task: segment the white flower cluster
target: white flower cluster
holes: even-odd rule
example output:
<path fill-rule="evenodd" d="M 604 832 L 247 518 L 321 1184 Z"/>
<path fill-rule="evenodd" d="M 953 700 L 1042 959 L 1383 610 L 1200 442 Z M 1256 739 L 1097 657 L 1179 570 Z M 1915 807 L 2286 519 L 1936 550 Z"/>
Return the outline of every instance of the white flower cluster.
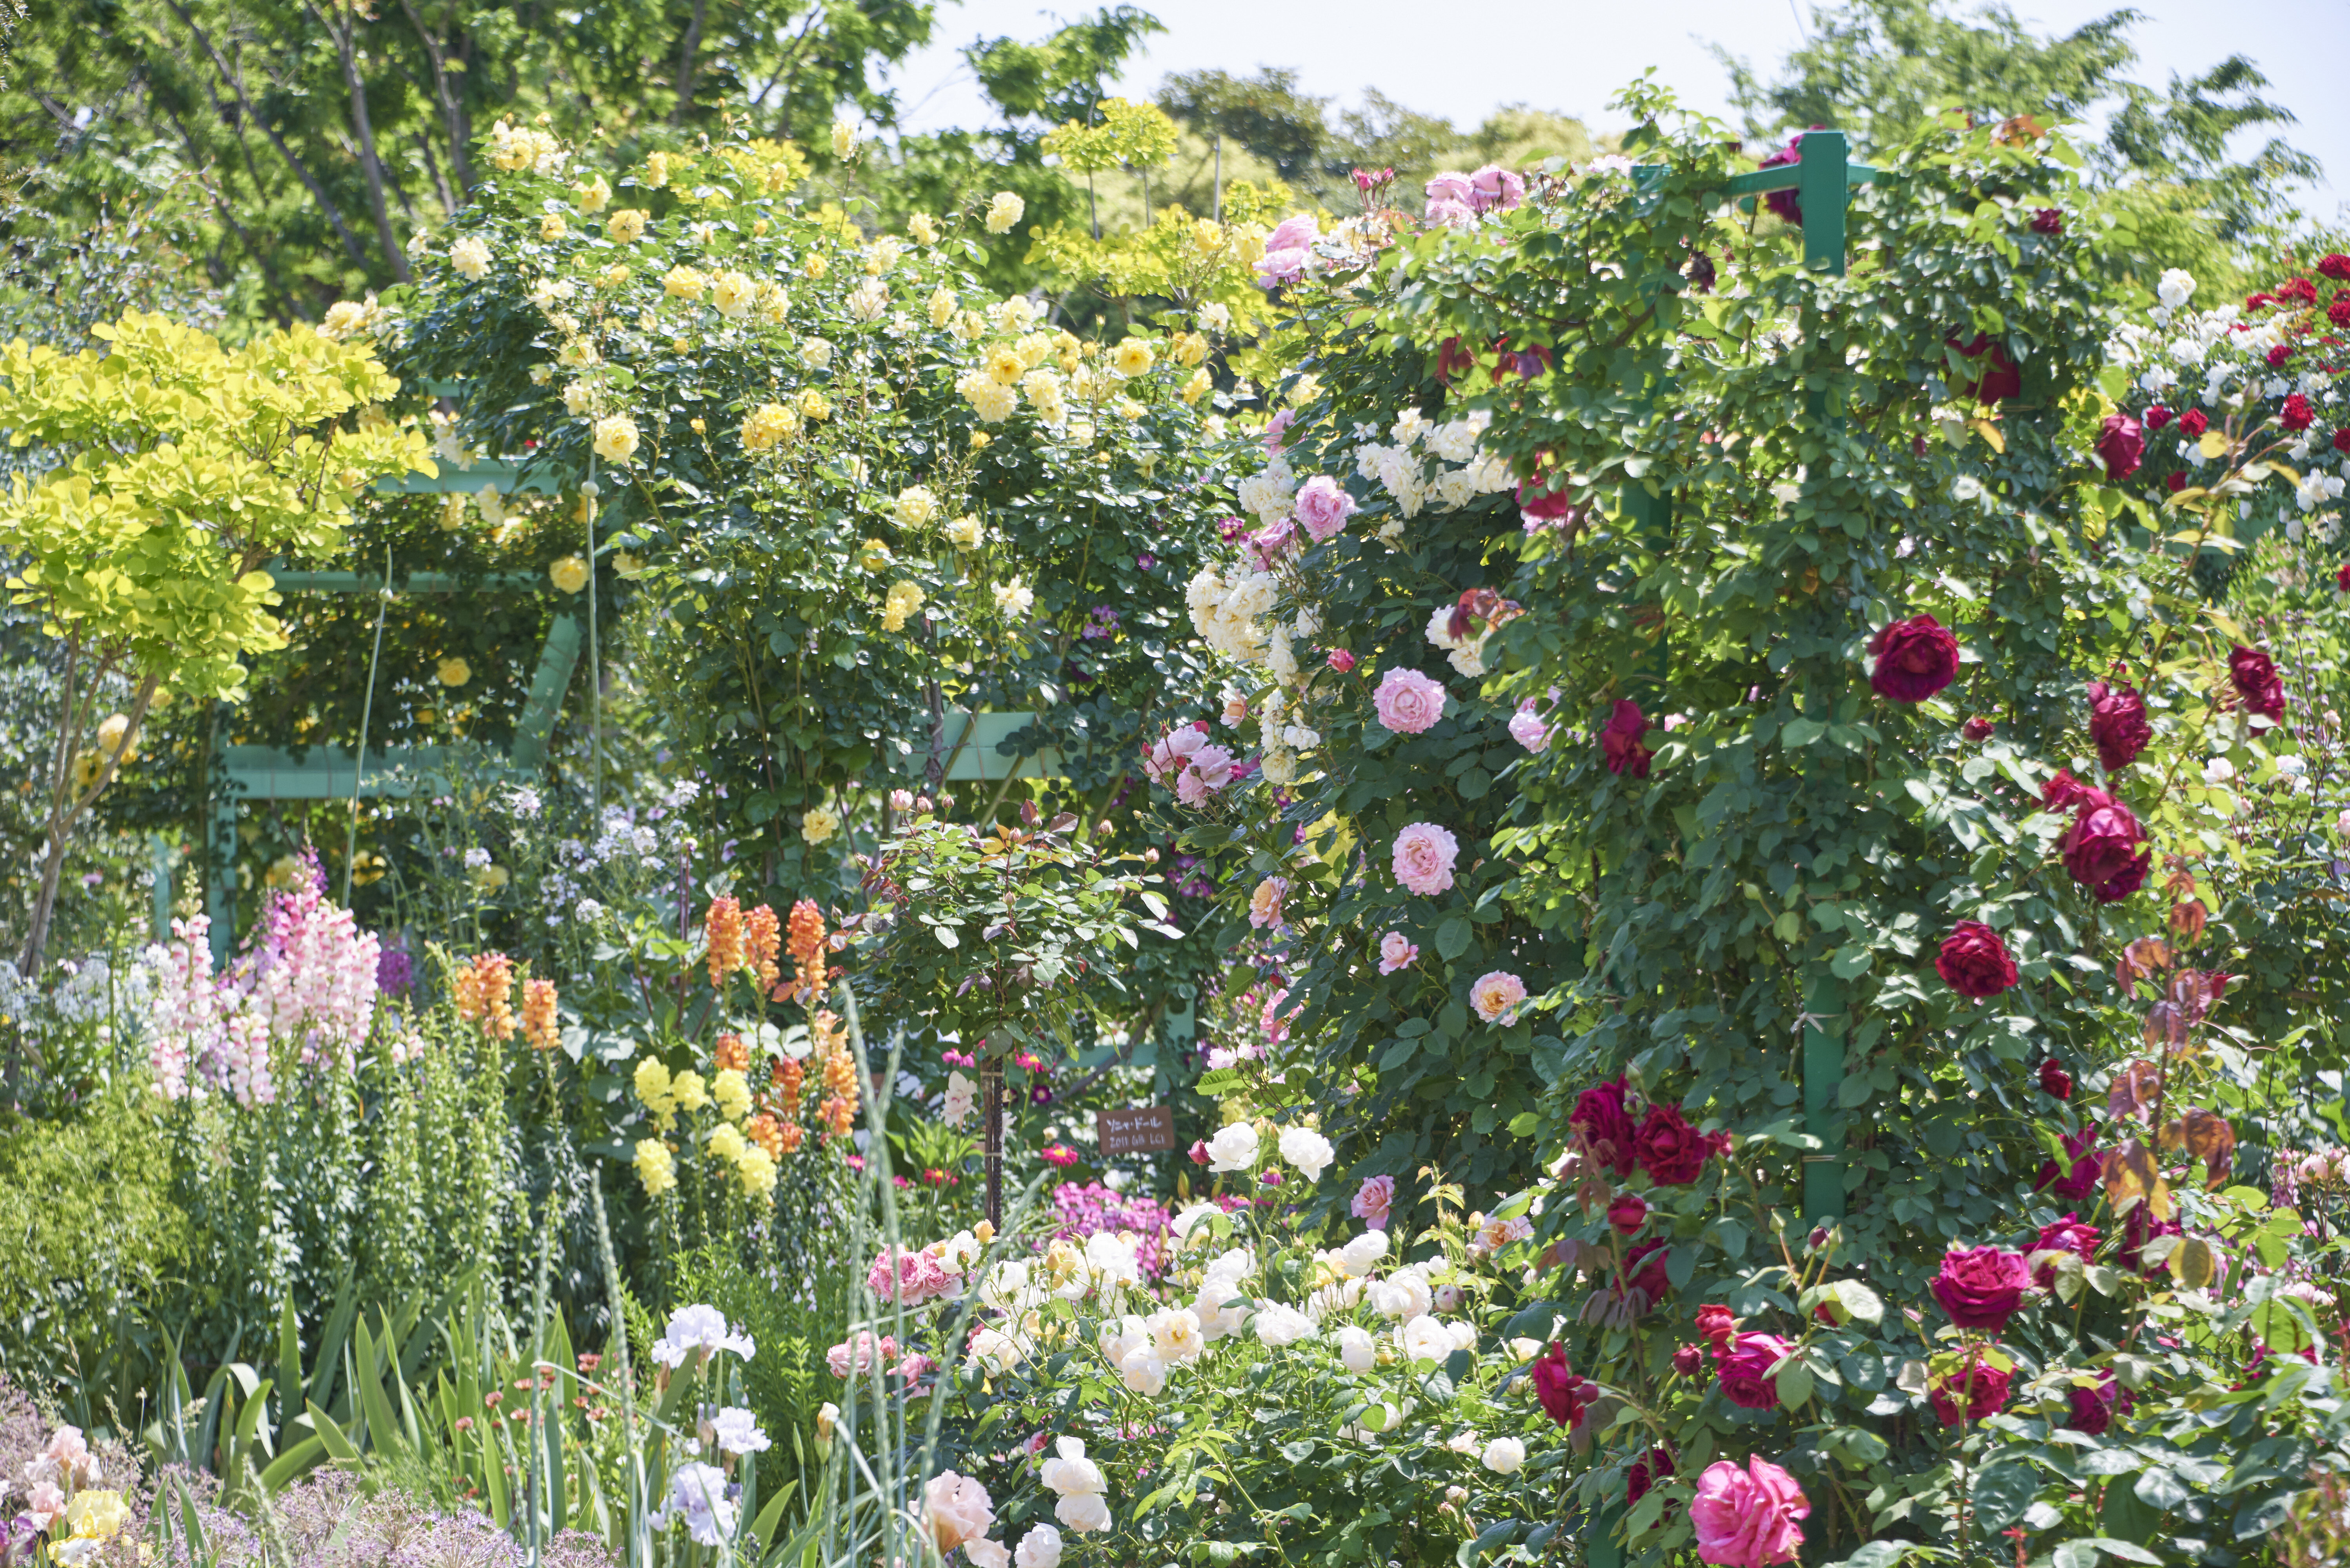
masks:
<path fill-rule="evenodd" d="M 1277 600 L 1277 584 L 1271 573 L 1236 568 L 1229 577 L 1211 566 L 1201 567 L 1187 586 L 1187 603 L 1193 626 L 1212 649 L 1237 661 L 1259 665 L 1269 660 L 1276 628 L 1265 623 Z"/>
<path fill-rule="evenodd" d="M 1356 471 L 1363 478 L 1377 481 L 1394 501 L 1401 516 L 1409 520 L 1431 505 L 1438 512 L 1458 511 L 1481 495 L 1511 490 L 1517 482 L 1506 460 L 1481 452 L 1479 441 L 1492 417 L 1484 410 L 1438 426 L 1413 409 L 1399 413 L 1385 443 L 1367 439 L 1355 450 Z M 1357 433 L 1375 437 L 1376 430 L 1363 429 Z"/>
<path fill-rule="evenodd" d="M 554 135 L 540 130 L 516 126 L 509 119 L 501 120 L 492 130 L 488 153 L 494 167 L 508 171 L 530 171 L 543 177 L 557 177 L 569 156 Z"/>
<path fill-rule="evenodd" d="M 1452 669 L 1464 677 L 1480 678 L 1487 671 L 1482 651 L 1495 629 L 1492 624 L 1473 625 L 1468 636 L 1455 636 L 1451 628 L 1454 608 L 1444 605 L 1432 613 L 1425 628 L 1428 642 L 1446 651 Z"/>

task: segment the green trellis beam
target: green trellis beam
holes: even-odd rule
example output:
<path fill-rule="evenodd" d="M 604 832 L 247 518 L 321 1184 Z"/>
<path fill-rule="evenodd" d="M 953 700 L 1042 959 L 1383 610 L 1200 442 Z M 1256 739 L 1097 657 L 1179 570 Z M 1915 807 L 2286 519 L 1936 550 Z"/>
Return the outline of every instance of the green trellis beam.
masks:
<path fill-rule="evenodd" d="M 409 798 L 423 788 L 446 785 L 458 757 L 447 747 L 370 747 L 363 759 L 351 747 L 283 748 L 222 744 L 215 728 L 213 785 L 205 814 L 208 915 L 214 961 L 224 961 L 233 940 L 237 891 L 230 853 L 236 836 L 238 805 L 244 800 Z M 553 620 L 521 710 L 503 772 L 516 778 L 543 770 L 553 727 L 584 649 L 585 631 L 577 615 L 565 608 Z M 380 493 L 560 493 L 565 476 L 508 460 L 481 459 L 463 465 L 442 463 L 436 476 L 411 473 L 378 482 Z M 390 593 L 545 593 L 550 586 L 534 573 L 499 573 L 469 581 L 442 571 L 392 576 Z M 370 594 L 384 590 L 381 581 L 350 571 L 279 569 L 271 573 L 279 592 Z M 158 887 L 169 885 L 170 860 L 160 838 L 154 850 Z M 169 905 L 158 898 L 159 940 L 167 933 L 163 920 Z"/>

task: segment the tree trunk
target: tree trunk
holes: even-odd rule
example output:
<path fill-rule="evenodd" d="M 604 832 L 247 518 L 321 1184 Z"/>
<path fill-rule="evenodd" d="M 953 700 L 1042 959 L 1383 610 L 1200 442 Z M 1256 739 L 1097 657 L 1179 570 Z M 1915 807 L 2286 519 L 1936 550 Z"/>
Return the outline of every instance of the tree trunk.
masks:
<path fill-rule="evenodd" d="M 675 86 L 677 102 L 672 114 L 673 122 L 682 127 L 689 120 L 691 106 L 691 90 L 696 63 L 696 54 L 705 18 L 706 0 L 694 0 L 689 25 L 683 38 Z"/>
<path fill-rule="evenodd" d="M 432 71 L 434 92 L 440 105 L 450 142 L 450 166 L 455 181 L 455 198 L 448 202 L 448 215 L 452 218 L 473 184 L 469 159 L 467 118 L 456 94 L 452 90 L 443 48 L 438 36 L 426 25 L 411 0 L 401 0 L 401 7 L 424 47 Z M 432 157 L 428 141 L 427 157 Z"/>
<path fill-rule="evenodd" d="M 73 672 L 79 655 L 69 649 L 66 690 L 62 701 L 42 878 L 19 969 L 29 979 L 38 971 L 59 888 L 63 864 L 74 826 L 117 775 L 121 760 L 131 750 L 158 686 L 157 677 L 147 676 L 136 691 L 121 742 L 86 792 L 74 792 L 71 780 L 73 763 L 80 749 L 75 742 L 87 725 L 74 709 L 95 696 L 106 667 L 90 681 L 88 692 L 77 698 Z M 16 1060 L 12 1051 L 10 1072 L 13 1085 Z"/>
<path fill-rule="evenodd" d="M 366 88 L 356 61 L 355 24 L 347 16 L 339 27 L 314 6 L 311 13 L 326 26 L 334 40 L 350 102 L 351 121 L 358 139 L 358 152 L 380 244 L 390 269 L 396 279 L 406 283 L 411 276 L 405 254 L 394 236 L 386 199 L 386 180 L 375 141 L 366 99 Z"/>

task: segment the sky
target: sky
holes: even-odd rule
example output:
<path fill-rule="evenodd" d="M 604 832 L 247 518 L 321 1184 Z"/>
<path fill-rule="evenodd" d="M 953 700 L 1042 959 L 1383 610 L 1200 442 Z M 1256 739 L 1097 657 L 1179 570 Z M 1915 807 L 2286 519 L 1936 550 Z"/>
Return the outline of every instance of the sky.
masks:
<path fill-rule="evenodd" d="M 1304 91 L 1353 104 L 1371 88 L 1412 109 L 1473 126 L 1497 107 L 1517 102 L 1576 116 L 1601 131 L 1622 128 L 1605 107 L 1617 88 L 1651 67 L 1693 108 L 1731 118 L 1727 78 L 1709 47 L 1719 43 L 1768 78 L 1810 19 L 1807 0 L 1139 0 L 1167 26 L 1119 84 L 1128 97 L 1149 96 L 1169 72 L 1217 67 L 1243 76 L 1266 66 L 1297 69 Z M 2299 117 L 2289 139 L 2321 160 L 2329 177 L 2305 198 L 2314 216 L 2338 221 L 2350 199 L 2350 96 L 2340 88 L 2341 62 L 2350 57 L 2350 0 L 2265 0 L 2218 26 L 2210 0 L 2139 0 L 2145 18 L 2131 33 L 2142 59 L 2131 74 L 2150 87 L 2207 68 L 2233 49 L 2250 56 L 2272 82 L 2269 96 Z M 990 116 L 957 49 L 981 36 L 1042 37 L 1062 18 L 1088 14 L 1106 0 L 1080 0 L 1048 8 L 1033 0 L 945 0 L 933 42 L 893 73 L 908 130 L 983 124 Z M 2091 0 L 2014 0 L 2015 14 L 2041 32 L 2063 34 L 2115 8 Z"/>

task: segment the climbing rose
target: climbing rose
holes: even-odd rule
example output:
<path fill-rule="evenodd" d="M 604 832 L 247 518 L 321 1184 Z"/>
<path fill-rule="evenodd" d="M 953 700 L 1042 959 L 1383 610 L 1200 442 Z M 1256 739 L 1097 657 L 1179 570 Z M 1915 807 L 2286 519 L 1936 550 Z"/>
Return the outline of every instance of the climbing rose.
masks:
<path fill-rule="evenodd" d="M 2074 1202 L 2085 1200 L 2097 1187 L 2102 1172 L 2102 1155 L 2092 1147 L 2095 1140 L 2095 1129 L 2085 1128 L 2064 1139 L 2067 1163 L 2046 1160 L 2035 1171 L 2034 1190 L 2052 1190 L 2059 1198 Z"/>
<path fill-rule="evenodd" d="M 1391 849 L 1391 868 L 1398 882 L 1413 893 L 1428 896 L 1439 895 L 1454 885 L 1453 869 L 1458 852 L 1458 841 L 1449 830 L 1430 823 L 1413 823 L 1399 831 Z"/>
<path fill-rule="evenodd" d="M 1678 1106 L 1652 1103 L 1634 1138 L 1635 1156 L 1638 1164 L 1658 1186 L 1687 1185 L 1697 1179 L 1709 1152 L 1707 1142 L 1688 1123 Z"/>
<path fill-rule="evenodd" d="M 1374 691 L 1374 704 L 1379 722 L 1393 733 L 1421 734 L 1443 717 L 1447 695 L 1443 685 L 1418 670 L 1399 667 L 1388 670 Z"/>
<path fill-rule="evenodd" d="M 1627 1473 L 1626 1504 L 1637 1503 L 1648 1490 L 1656 1480 L 1669 1478 L 1676 1472 L 1670 1452 L 1660 1445 L 1651 1449 L 1648 1454 L 1634 1461 Z"/>
<path fill-rule="evenodd" d="M 1689 1511 L 1701 1560 L 1719 1568 L 1766 1568 L 1769 1564 L 1797 1562 L 1804 1536 L 1798 1521 L 1808 1517 L 1810 1505 L 1792 1474 L 1759 1455 L 1752 1455 L 1743 1470 L 1732 1460 L 1717 1460 L 1701 1473 Z"/>
<path fill-rule="evenodd" d="M 2098 752 L 2101 765 L 2110 774 L 2129 765 L 2151 740 L 2152 732 L 2142 695 L 2127 685 L 2110 687 L 2103 682 L 2092 682 L 2088 690 L 2092 701 L 2090 733 Z"/>
<path fill-rule="evenodd" d="M 2345 562 L 2337 573 L 2336 581 L 2338 590 L 2345 594 L 2350 594 L 2350 562 Z"/>
<path fill-rule="evenodd" d="M 2095 797 L 2101 800 L 2109 799 L 2103 792 L 2091 789 L 2074 777 L 2067 769 L 2060 769 L 2042 788 L 2042 803 L 2044 810 L 2052 812 L 2069 810 Z"/>
<path fill-rule="evenodd" d="M 2336 281 L 2350 282 L 2350 256 L 2340 253 L 2329 253 L 2318 262 L 2316 268 L 2320 275 Z"/>
<path fill-rule="evenodd" d="M 1647 1201 L 1637 1193 L 1619 1194 L 1607 1207 L 1607 1215 L 1609 1224 L 1619 1234 L 1627 1238 L 1637 1233 L 1644 1224 L 1648 1207 Z"/>
<path fill-rule="evenodd" d="M 1980 368 L 1952 378 L 1950 384 L 1953 393 L 1971 396 L 1981 404 L 1994 405 L 2021 395 L 2021 371 L 2001 344 L 1981 334 L 1961 346 L 1954 334 L 1946 341 L 1963 359 L 1982 361 Z"/>
<path fill-rule="evenodd" d="M 1939 1303 L 1958 1327 L 2001 1331 L 2020 1306 L 2023 1293 L 2033 1283 L 2026 1260 L 2020 1254 L 1996 1247 L 1950 1250 L 1929 1287 Z"/>
<path fill-rule="evenodd" d="M 2132 1397 L 2128 1391 L 2119 1388 L 2113 1373 L 2106 1371 L 2096 1387 L 2075 1386 L 2070 1390 L 2071 1415 L 2064 1427 L 2092 1437 L 2101 1437 L 2109 1429 L 2117 1408 L 2126 1411 Z"/>
<path fill-rule="evenodd" d="M 2033 233 L 2050 236 L 2061 236 L 2064 232 L 2064 216 L 2061 210 L 2054 208 L 2035 209 L 2030 226 Z"/>
<path fill-rule="evenodd" d="M 2094 1255 L 2100 1235 L 2097 1228 L 2079 1221 L 2076 1213 L 2067 1212 L 2060 1221 L 2041 1228 L 2033 1252 L 2061 1251 L 2072 1252 L 2086 1263 Z M 2035 1282 L 2044 1288 L 2053 1288 L 2055 1276 L 2055 1263 L 2052 1261 L 2042 1263 L 2035 1272 Z"/>
<path fill-rule="evenodd" d="M 2153 404 L 2146 410 L 2142 421 L 2146 429 L 2151 431 L 2159 431 L 2168 424 L 2174 416 L 2172 410 L 2161 404 Z"/>
<path fill-rule="evenodd" d="M 1979 921 L 1960 920 L 1942 941 L 1934 967 L 1942 979 L 1961 995 L 1976 1001 L 1994 996 L 2018 984 L 2018 970 L 1996 930 Z"/>
<path fill-rule="evenodd" d="M 2145 450 L 2144 429 L 2139 421 L 2126 413 L 2118 412 L 2106 417 L 2095 447 L 2096 454 L 2104 462 L 2109 481 L 2119 482 L 2136 472 L 2141 465 Z"/>
<path fill-rule="evenodd" d="M 1762 198 L 1766 208 L 1784 222 L 1800 226 L 1804 219 L 1796 190 L 1788 189 L 1766 193 Z M 1800 145 L 1804 132 L 1795 133 L 1784 149 L 1763 159 L 1758 167 L 1762 170 L 1800 164 L 1801 159 Z"/>
<path fill-rule="evenodd" d="M 1600 735 L 1603 755 L 1609 772 L 1619 774 L 1628 773 L 1635 778 L 1648 777 L 1652 752 L 1639 742 L 1649 724 L 1636 701 L 1628 699 L 1619 700 Z"/>
<path fill-rule="evenodd" d="M 1791 1343 L 1778 1336 L 1754 1333 L 1736 1334 L 1733 1348 L 1721 1355 L 1718 1376 L 1724 1397 L 1731 1403 L 1749 1409 L 1771 1409 L 1778 1405 L 1778 1394 L 1770 1370 L 1794 1350 Z"/>
<path fill-rule="evenodd" d="M 1561 1344 L 1553 1341 L 1545 1353 L 1534 1363 L 1533 1376 L 1540 1404 L 1557 1426 L 1569 1426 L 1579 1420 L 1592 1396 L 1582 1392 L 1588 1385 L 1573 1371 Z"/>
<path fill-rule="evenodd" d="M 1984 1363 L 1971 1361 L 1959 1376 L 1939 1378 L 1929 1386 L 1929 1400 L 1939 1420 L 1946 1427 L 1983 1420 L 2004 1407 L 2008 1395 L 2012 1375 Z M 1963 1395 L 1963 1408 L 1959 1401 Z"/>
<path fill-rule="evenodd" d="M 1720 1303 L 1704 1303 L 1698 1307 L 1694 1315 L 1694 1322 L 1699 1333 L 1709 1341 L 1717 1358 L 1729 1355 L 1729 1343 L 1736 1334 L 1735 1318 L 1727 1307 Z"/>
<path fill-rule="evenodd" d="M 1965 721 L 1961 727 L 1961 737 L 1971 743 L 1989 740 L 1995 732 L 1995 722 L 1984 717 L 1973 716 Z"/>
<path fill-rule="evenodd" d="M 2277 722 L 2282 718 L 2285 701 L 2281 681 L 2270 655 L 2261 650 L 2236 645 L 2230 655 L 2230 671 L 2232 683 L 2248 711 Z"/>
<path fill-rule="evenodd" d="M 2116 902 L 2142 888 L 2152 859 L 2145 829 L 2129 807 L 2101 791 L 2090 791 L 2062 846 L 2066 870 L 2075 881 L 2090 888 L 2094 898 L 2100 903 Z"/>
<path fill-rule="evenodd" d="M 2208 429 L 2209 418 L 2199 410 L 2189 410 L 2179 417 L 2178 423 L 2181 433 L 2190 438 L 2199 437 Z"/>
<path fill-rule="evenodd" d="M 1597 1163 L 1609 1167 L 1619 1179 L 1629 1175 L 1637 1161 L 1634 1127 L 1626 1107 L 1627 1082 L 1620 1078 L 1581 1092 L 1567 1122 L 1570 1127 L 1580 1132 Z"/>
<path fill-rule="evenodd" d="M 1295 518 L 1315 543 L 1326 542 L 1343 529 L 1347 518 L 1357 509 L 1357 504 L 1336 480 L 1324 474 L 1308 479 L 1296 493 L 1294 504 Z"/>
<path fill-rule="evenodd" d="M 2295 391 L 2285 399 L 2280 415 L 2280 425 L 2287 432 L 2296 432 L 2307 430 L 2314 421 L 2314 410 L 2307 397 Z"/>
<path fill-rule="evenodd" d="M 1877 660 L 1869 680 L 1877 693 L 1903 704 L 1918 702 L 1950 685 L 1960 665 L 1957 639 L 1929 615 L 1920 615 L 1907 620 L 1889 623 L 1877 632 L 1867 646 Z"/>
<path fill-rule="evenodd" d="M 2070 1100 L 2074 1088 L 2073 1077 L 2053 1058 L 2043 1060 L 2039 1070 L 2039 1085 L 2044 1092 L 2060 1100 Z"/>

